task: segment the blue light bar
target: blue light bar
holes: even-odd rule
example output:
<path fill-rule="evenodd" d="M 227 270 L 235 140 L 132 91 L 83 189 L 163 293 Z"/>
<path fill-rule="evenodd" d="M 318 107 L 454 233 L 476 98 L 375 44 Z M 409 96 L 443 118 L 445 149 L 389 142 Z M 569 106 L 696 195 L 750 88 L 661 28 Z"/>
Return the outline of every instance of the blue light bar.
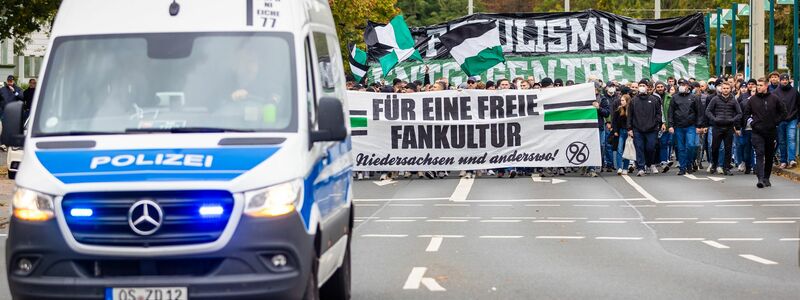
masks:
<path fill-rule="evenodd" d="M 73 217 L 91 217 L 93 214 L 93 210 L 89 208 L 72 208 L 70 211 L 70 215 Z"/>
<path fill-rule="evenodd" d="M 222 215 L 224 211 L 223 207 L 218 205 L 213 205 L 211 206 L 204 206 L 199 209 L 199 213 L 201 216 L 208 217 L 214 217 Z"/>

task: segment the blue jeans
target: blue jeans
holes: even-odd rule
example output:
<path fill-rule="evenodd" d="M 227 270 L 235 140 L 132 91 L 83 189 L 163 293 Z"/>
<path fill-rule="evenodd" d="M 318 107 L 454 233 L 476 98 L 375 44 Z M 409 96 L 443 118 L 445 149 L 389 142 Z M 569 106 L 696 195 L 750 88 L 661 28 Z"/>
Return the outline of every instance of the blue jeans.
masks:
<path fill-rule="evenodd" d="M 659 153 L 659 162 L 667 162 L 670 160 L 670 156 L 672 148 L 672 135 L 668 132 L 664 132 L 661 136 L 659 140 L 660 144 Z"/>
<path fill-rule="evenodd" d="M 680 166 L 680 170 L 685 171 L 692 166 L 696 152 L 698 137 L 697 139 L 696 127 L 692 126 L 684 128 L 674 128 L 675 139 L 677 146 L 677 151 L 676 155 Z"/>
<path fill-rule="evenodd" d="M 645 170 L 645 166 L 652 165 L 655 163 L 656 145 L 658 137 L 658 131 L 648 132 L 650 133 L 645 133 L 637 131 L 634 131 L 634 143 L 636 148 L 637 156 L 637 168 L 641 171 Z"/>
<path fill-rule="evenodd" d="M 626 142 L 628 138 L 627 131 L 626 129 L 620 129 L 619 136 L 619 142 L 617 146 L 616 153 L 615 168 L 618 169 L 628 169 L 630 162 L 628 159 L 623 159 L 623 155 Z"/>
<path fill-rule="evenodd" d="M 781 122 L 778 127 L 778 148 L 780 155 L 780 163 L 788 163 L 795 160 L 797 155 L 796 148 L 797 129 L 798 119 Z"/>
<path fill-rule="evenodd" d="M 748 130 L 741 130 L 742 135 L 737 137 L 736 138 L 736 148 L 737 164 L 745 163 L 746 168 L 752 168 L 754 164 L 754 157 L 752 144 L 751 140 L 752 136 L 752 131 Z"/>

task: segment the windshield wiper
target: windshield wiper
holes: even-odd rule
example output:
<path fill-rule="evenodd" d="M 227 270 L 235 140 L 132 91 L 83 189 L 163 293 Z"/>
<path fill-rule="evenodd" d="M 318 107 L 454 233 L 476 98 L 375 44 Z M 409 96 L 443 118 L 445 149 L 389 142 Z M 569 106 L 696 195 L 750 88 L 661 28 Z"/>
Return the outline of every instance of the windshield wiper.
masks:
<path fill-rule="evenodd" d="M 236 132 L 255 132 L 255 130 L 237 129 L 224 128 L 206 127 L 180 127 L 178 128 L 129 128 L 125 130 L 125 133 L 213 133 Z"/>
<path fill-rule="evenodd" d="M 80 136 L 101 135 L 121 135 L 126 133 L 124 132 L 113 132 L 91 131 L 69 131 L 67 132 L 45 133 L 37 134 L 36 137 L 46 137 L 69 136 Z"/>

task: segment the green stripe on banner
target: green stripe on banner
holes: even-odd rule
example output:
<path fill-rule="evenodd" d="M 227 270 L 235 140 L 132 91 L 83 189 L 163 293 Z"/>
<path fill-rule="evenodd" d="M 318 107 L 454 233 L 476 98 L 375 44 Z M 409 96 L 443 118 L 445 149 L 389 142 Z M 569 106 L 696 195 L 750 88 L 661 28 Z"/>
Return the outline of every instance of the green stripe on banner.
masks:
<path fill-rule="evenodd" d="M 350 123 L 352 128 L 366 128 L 367 126 L 367 118 L 361 117 L 351 117 L 350 119 Z"/>
<path fill-rule="evenodd" d="M 598 116 L 597 113 L 597 109 L 593 108 L 586 108 L 582 109 L 565 110 L 557 111 L 545 111 L 545 115 L 544 118 L 545 122 L 569 121 L 586 120 L 597 120 Z"/>
<path fill-rule="evenodd" d="M 487 48 L 481 51 L 475 56 L 467 57 L 461 67 L 466 74 L 470 76 L 477 76 L 498 64 L 505 61 L 502 48 L 501 46 L 496 46 L 491 48 Z"/>

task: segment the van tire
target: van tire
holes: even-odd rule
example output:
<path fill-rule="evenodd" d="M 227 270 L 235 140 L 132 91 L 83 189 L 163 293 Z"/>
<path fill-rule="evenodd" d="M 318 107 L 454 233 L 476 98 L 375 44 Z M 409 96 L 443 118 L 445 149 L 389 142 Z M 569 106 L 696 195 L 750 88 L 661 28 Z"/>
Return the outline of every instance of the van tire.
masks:
<path fill-rule="evenodd" d="M 320 290 L 317 283 L 319 264 L 319 259 L 314 250 L 311 260 L 312 263 L 310 272 L 309 273 L 309 277 L 307 280 L 305 291 L 302 300 L 320 300 Z"/>
<path fill-rule="evenodd" d="M 16 175 L 17 172 L 15 171 L 8 171 L 7 175 L 8 177 L 8 179 L 13 180 L 15 179 Z"/>
<path fill-rule="evenodd" d="M 349 300 L 351 296 L 351 275 L 350 242 L 348 237 L 347 246 L 342 265 L 337 270 L 322 287 L 321 292 L 322 298 L 328 300 Z"/>

